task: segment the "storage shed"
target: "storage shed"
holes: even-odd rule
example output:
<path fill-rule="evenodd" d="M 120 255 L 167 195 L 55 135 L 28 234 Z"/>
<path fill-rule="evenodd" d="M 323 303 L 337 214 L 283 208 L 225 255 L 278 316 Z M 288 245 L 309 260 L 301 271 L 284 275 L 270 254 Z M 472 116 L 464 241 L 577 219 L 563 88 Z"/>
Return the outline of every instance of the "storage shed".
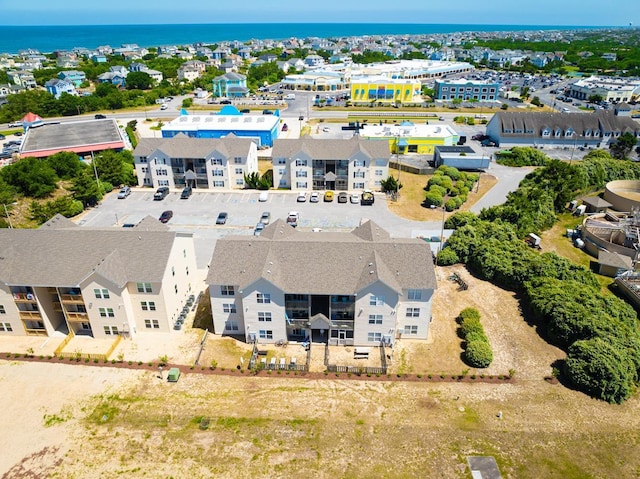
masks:
<path fill-rule="evenodd" d="M 583 204 L 586 205 L 586 213 L 602 213 L 606 212 L 608 208 L 612 207 L 612 204 L 598 196 L 588 197 L 583 199 Z"/>
<path fill-rule="evenodd" d="M 444 165 L 454 167 L 460 170 L 479 170 L 488 168 L 491 160 L 490 156 L 483 153 L 479 153 L 469 146 L 436 146 L 434 152 L 434 162 L 435 168 Z"/>
<path fill-rule="evenodd" d="M 604 250 L 600 250 L 598 256 L 598 262 L 599 266 L 598 273 L 605 276 L 611 277 L 615 277 L 624 272 L 632 269 L 632 260 L 630 257 L 622 255 L 621 254 Z"/>

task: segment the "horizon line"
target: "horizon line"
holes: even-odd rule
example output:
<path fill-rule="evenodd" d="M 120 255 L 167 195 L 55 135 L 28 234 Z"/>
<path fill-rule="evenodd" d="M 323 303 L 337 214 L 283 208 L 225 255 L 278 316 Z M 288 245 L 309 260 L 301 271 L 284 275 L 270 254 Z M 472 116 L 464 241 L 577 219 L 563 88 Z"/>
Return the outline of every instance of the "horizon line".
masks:
<path fill-rule="evenodd" d="M 457 26 L 461 25 L 470 26 L 498 26 L 521 27 L 560 27 L 591 28 L 634 28 L 634 26 L 629 24 L 621 25 L 595 25 L 551 24 L 523 24 L 501 23 L 439 23 L 405 22 L 367 21 L 343 21 L 321 22 L 282 22 L 260 21 L 232 22 L 219 21 L 217 22 L 196 22 L 158 23 L 154 22 L 146 23 L 115 23 L 93 24 L 74 23 L 66 24 L 46 24 L 24 25 L 0 25 L 0 28 L 17 28 L 48 27 L 72 27 L 76 26 L 89 27 L 145 25 L 236 25 L 258 24 L 263 25 L 269 24 L 282 25 L 329 25 L 352 24 L 385 25 L 447 25 Z"/>

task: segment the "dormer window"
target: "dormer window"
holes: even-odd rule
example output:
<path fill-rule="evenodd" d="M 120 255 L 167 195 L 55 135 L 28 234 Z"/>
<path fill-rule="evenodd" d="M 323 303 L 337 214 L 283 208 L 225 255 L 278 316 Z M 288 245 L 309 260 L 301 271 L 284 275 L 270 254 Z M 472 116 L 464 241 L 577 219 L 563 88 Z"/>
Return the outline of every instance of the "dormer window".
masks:
<path fill-rule="evenodd" d="M 560 137 L 562 135 L 562 131 L 560 129 L 556 129 L 555 132 L 555 137 Z"/>
<path fill-rule="evenodd" d="M 542 130 L 542 136 L 545 137 L 549 137 L 551 133 L 550 130 L 551 129 L 546 128 Z"/>

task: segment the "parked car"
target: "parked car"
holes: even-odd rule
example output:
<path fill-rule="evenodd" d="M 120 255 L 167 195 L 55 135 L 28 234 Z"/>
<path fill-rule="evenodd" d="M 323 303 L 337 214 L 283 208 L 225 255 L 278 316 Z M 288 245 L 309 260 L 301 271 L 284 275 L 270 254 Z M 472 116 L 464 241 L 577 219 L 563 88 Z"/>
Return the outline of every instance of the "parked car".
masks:
<path fill-rule="evenodd" d="M 306 202 L 307 197 L 305 192 L 299 192 L 297 196 L 297 202 Z"/>
<path fill-rule="evenodd" d="M 309 201 L 312 203 L 316 203 L 319 202 L 319 193 L 315 191 L 311 193 Z"/>
<path fill-rule="evenodd" d="M 173 211 L 171 210 L 167 210 L 163 212 L 159 218 L 159 221 L 162 223 L 167 223 L 173 216 Z"/>
<path fill-rule="evenodd" d="M 228 213 L 224 212 L 220 212 L 216 220 L 216 225 L 225 225 L 228 218 Z"/>
<path fill-rule="evenodd" d="M 6 138 L 5 135 L 1 134 L 0 135 L 0 140 L 4 140 Z"/>
<path fill-rule="evenodd" d="M 261 222 L 258 222 L 254 230 L 254 234 L 255 236 L 259 236 L 263 230 L 265 226 L 265 224 Z"/>
<path fill-rule="evenodd" d="M 268 199 L 268 191 L 262 191 L 259 196 L 258 200 L 260 201 L 258 202 L 266 202 Z"/>
<path fill-rule="evenodd" d="M 160 110 L 164 110 L 168 109 L 168 105 L 166 104 L 162 104 L 160 108 Z"/>
<path fill-rule="evenodd" d="M 105 115 L 101 114 L 97 114 L 93 117 L 96 119 L 106 119 L 107 117 Z"/>
<path fill-rule="evenodd" d="M 232 104 L 232 101 L 227 99 L 223 100 L 222 101 L 221 99 L 220 104 Z"/>
<path fill-rule="evenodd" d="M 288 214 L 286 222 L 293 227 L 297 227 L 299 219 L 299 215 L 297 211 L 292 211 Z"/>
<path fill-rule="evenodd" d="M 131 188 L 129 186 L 125 186 L 121 188 L 117 196 L 118 199 L 125 199 L 129 196 L 131 192 Z"/>
<path fill-rule="evenodd" d="M 345 192 L 340 192 L 338 195 L 338 203 L 347 203 L 348 201 L 348 194 Z"/>
<path fill-rule="evenodd" d="M 23 126 L 23 122 L 21 121 L 15 121 L 17 122 L 12 122 L 8 124 L 8 128 L 12 128 L 21 127 Z"/>
<path fill-rule="evenodd" d="M 170 191 L 168 187 L 159 187 L 154 194 L 153 199 L 157 201 L 163 200 L 169 193 Z"/>
<path fill-rule="evenodd" d="M 191 186 L 187 186 L 182 190 L 181 194 L 180 199 L 188 199 L 192 194 L 192 188 Z"/>
<path fill-rule="evenodd" d="M 263 212 L 260 218 L 260 222 L 265 225 L 268 225 L 270 222 L 270 212 Z"/>
<path fill-rule="evenodd" d="M 334 195 L 333 191 L 326 191 L 324 194 L 324 201 L 327 202 L 332 202 L 334 197 Z"/>
<path fill-rule="evenodd" d="M 356 193 L 354 193 L 350 195 L 350 202 L 353 204 L 358 204 L 360 201 L 360 196 Z"/>

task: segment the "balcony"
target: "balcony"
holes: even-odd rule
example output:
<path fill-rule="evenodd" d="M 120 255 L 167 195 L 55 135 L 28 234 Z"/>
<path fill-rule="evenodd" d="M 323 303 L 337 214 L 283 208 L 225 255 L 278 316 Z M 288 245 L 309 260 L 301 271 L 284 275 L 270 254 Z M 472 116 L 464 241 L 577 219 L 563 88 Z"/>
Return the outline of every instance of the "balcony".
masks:
<path fill-rule="evenodd" d="M 62 305 L 60 302 L 56 301 L 57 302 L 53 302 L 53 310 L 56 312 L 63 312 Z"/>
<path fill-rule="evenodd" d="M 88 314 L 84 312 L 67 312 L 67 318 L 69 321 L 73 321 L 86 322 L 89 320 Z"/>
<path fill-rule="evenodd" d="M 48 336 L 46 329 L 42 328 L 25 328 L 27 335 L 34 336 Z"/>
<path fill-rule="evenodd" d="M 69 304 L 67 303 L 76 304 L 84 304 L 83 298 L 81 294 L 61 294 L 60 298 L 63 304 Z"/>
<path fill-rule="evenodd" d="M 37 303 L 37 301 L 34 294 L 32 293 L 13 293 L 13 297 L 15 302 L 18 303 Z"/>
<path fill-rule="evenodd" d="M 19 311 L 19 315 L 20 319 L 25 320 L 40 320 L 42 319 L 42 315 L 40 311 Z"/>

